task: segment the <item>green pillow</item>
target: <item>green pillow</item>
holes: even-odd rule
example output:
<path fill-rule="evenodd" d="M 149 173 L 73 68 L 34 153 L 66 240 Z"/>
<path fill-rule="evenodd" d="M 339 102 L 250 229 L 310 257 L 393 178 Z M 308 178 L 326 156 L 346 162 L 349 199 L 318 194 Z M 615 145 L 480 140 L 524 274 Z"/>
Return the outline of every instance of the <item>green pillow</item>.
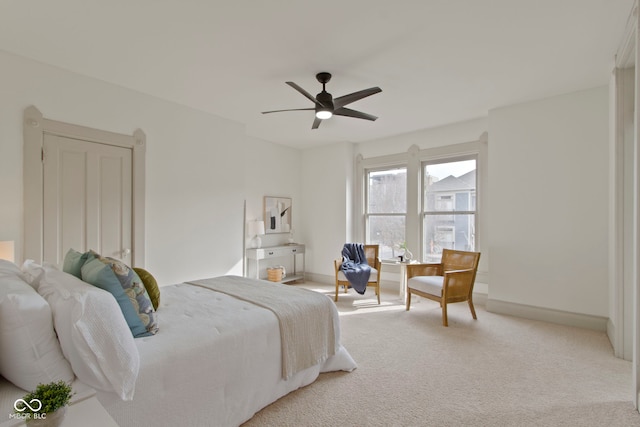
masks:
<path fill-rule="evenodd" d="M 87 260 L 89 252 L 81 253 L 71 248 L 65 256 L 63 264 L 63 271 L 66 273 L 71 274 L 78 278 L 78 279 L 82 279 L 81 274 L 81 269 L 84 264 Z"/>
<path fill-rule="evenodd" d="M 91 251 L 86 262 L 81 268 L 82 280 L 95 286 L 110 292 L 115 298 L 134 337 L 148 336 L 152 334 L 146 327 L 139 316 L 137 311 L 122 285 L 120 279 L 108 261 L 101 257 L 96 253 Z"/>
<path fill-rule="evenodd" d="M 152 303 L 155 310 L 157 311 L 160 304 L 160 291 L 157 282 L 153 276 L 146 270 L 142 268 L 136 267 L 132 268 L 142 281 Z"/>

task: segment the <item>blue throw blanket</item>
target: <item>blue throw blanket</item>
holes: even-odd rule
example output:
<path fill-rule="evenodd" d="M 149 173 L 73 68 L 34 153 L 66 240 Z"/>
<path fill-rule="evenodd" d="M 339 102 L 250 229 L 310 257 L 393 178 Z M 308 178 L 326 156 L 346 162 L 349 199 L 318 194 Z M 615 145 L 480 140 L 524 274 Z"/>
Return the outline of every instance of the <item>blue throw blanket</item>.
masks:
<path fill-rule="evenodd" d="M 342 264 L 341 269 L 352 287 L 360 294 L 364 294 L 371 272 L 371 268 L 368 263 L 364 253 L 364 245 L 359 243 L 346 243 L 343 248 L 342 253 Z"/>

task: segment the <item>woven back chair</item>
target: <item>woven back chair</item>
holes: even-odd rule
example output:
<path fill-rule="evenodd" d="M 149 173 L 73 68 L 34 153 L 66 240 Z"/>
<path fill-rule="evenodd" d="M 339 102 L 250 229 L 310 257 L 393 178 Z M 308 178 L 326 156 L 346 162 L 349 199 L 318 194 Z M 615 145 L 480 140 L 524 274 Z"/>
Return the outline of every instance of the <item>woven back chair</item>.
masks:
<path fill-rule="evenodd" d="M 439 302 L 442 308 L 442 318 L 443 326 L 448 326 L 447 304 L 451 303 L 468 301 L 473 319 L 477 319 L 472 299 L 473 289 L 480 256 L 480 252 L 471 252 L 443 249 L 441 263 L 415 264 L 407 265 L 407 293 L 406 310 L 410 310 L 411 295 L 415 294 Z"/>

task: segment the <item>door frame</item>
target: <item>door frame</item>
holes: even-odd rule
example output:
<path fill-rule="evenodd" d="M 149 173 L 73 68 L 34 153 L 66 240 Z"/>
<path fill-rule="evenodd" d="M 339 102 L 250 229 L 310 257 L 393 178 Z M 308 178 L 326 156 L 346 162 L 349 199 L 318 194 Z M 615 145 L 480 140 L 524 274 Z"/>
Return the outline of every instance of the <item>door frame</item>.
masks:
<path fill-rule="evenodd" d="M 637 411 L 640 407 L 640 198 L 638 190 L 640 186 L 640 144 L 638 130 L 640 119 L 640 41 L 640 32 L 638 16 L 638 0 L 635 0 L 625 29 L 624 36 L 616 54 L 612 80 L 611 102 L 612 112 L 611 119 L 610 184 L 612 188 L 610 217 L 610 265 L 611 309 L 610 318 L 613 323 L 608 332 L 617 356 L 622 357 L 624 345 L 624 329 L 630 328 L 632 337 L 632 375 L 633 403 Z M 625 141 L 630 136 L 632 140 L 633 152 L 632 161 L 633 176 L 631 180 L 624 178 L 623 150 Z M 632 220 L 630 226 L 624 225 L 623 214 L 625 197 L 631 197 Z M 627 268 L 631 269 L 631 281 L 632 295 L 625 295 L 624 274 Z M 625 298 L 632 298 L 632 319 L 625 315 L 623 302 Z M 622 261 L 628 249 L 631 253 L 632 266 L 625 266 Z M 623 244 L 623 236 L 631 236 L 631 248 L 626 248 Z M 631 79 L 624 71 L 632 67 L 636 68 Z M 633 128 L 632 135 L 628 135 L 630 124 Z M 628 104 L 632 96 L 633 108 Z"/>
<path fill-rule="evenodd" d="M 44 184 L 43 179 L 44 133 L 95 143 L 117 146 L 132 150 L 132 253 L 131 262 L 132 266 L 145 267 L 145 176 L 146 154 L 146 134 L 140 129 L 135 130 L 132 135 L 121 134 L 48 119 L 33 105 L 24 110 L 23 131 L 23 177 L 24 231 L 23 259 L 31 259 L 39 263 L 43 261 Z"/>

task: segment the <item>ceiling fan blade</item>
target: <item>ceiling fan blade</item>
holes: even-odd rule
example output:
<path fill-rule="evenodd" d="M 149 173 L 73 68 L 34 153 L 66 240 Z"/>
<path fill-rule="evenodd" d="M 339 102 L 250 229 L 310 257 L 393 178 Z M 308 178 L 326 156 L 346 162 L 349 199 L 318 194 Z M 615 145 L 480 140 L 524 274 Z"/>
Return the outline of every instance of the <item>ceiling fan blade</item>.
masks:
<path fill-rule="evenodd" d="M 315 110 L 315 108 L 301 108 L 297 109 L 287 109 L 279 110 L 265 111 L 261 113 L 263 114 L 274 113 L 279 112 L 294 111 L 298 111 Z"/>
<path fill-rule="evenodd" d="M 365 113 L 347 108 L 342 107 L 338 109 L 334 110 L 333 114 L 336 115 L 362 119 L 373 121 L 375 121 L 378 117 Z"/>
<path fill-rule="evenodd" d="M 333 104 L 334 102 L 334 108 L 338 109 L 346 105 L 361 99 L 380 92 L 383 91 L 378 87 L 371 87 L 373 88 L 366 89 L 356 92 L 339 97 L 334 99 Z"/>
<path fill-rule="evenodd" d="M 322 121 L 322 120 L 316 117 L 314 120 L 312 127 L 312 129 L 317 129 Z"/>
<path fill-rule="evenodd" d="M 287 84 L 295 89 L 306 97 L 310 100 L 315 104 L 319 104 L 323 106 L 324 108 L 324 105 L 320 103 L 317 99 L 308 92 L 298 85 L 295 83 L 289 81 L 285 83 Z"/>

